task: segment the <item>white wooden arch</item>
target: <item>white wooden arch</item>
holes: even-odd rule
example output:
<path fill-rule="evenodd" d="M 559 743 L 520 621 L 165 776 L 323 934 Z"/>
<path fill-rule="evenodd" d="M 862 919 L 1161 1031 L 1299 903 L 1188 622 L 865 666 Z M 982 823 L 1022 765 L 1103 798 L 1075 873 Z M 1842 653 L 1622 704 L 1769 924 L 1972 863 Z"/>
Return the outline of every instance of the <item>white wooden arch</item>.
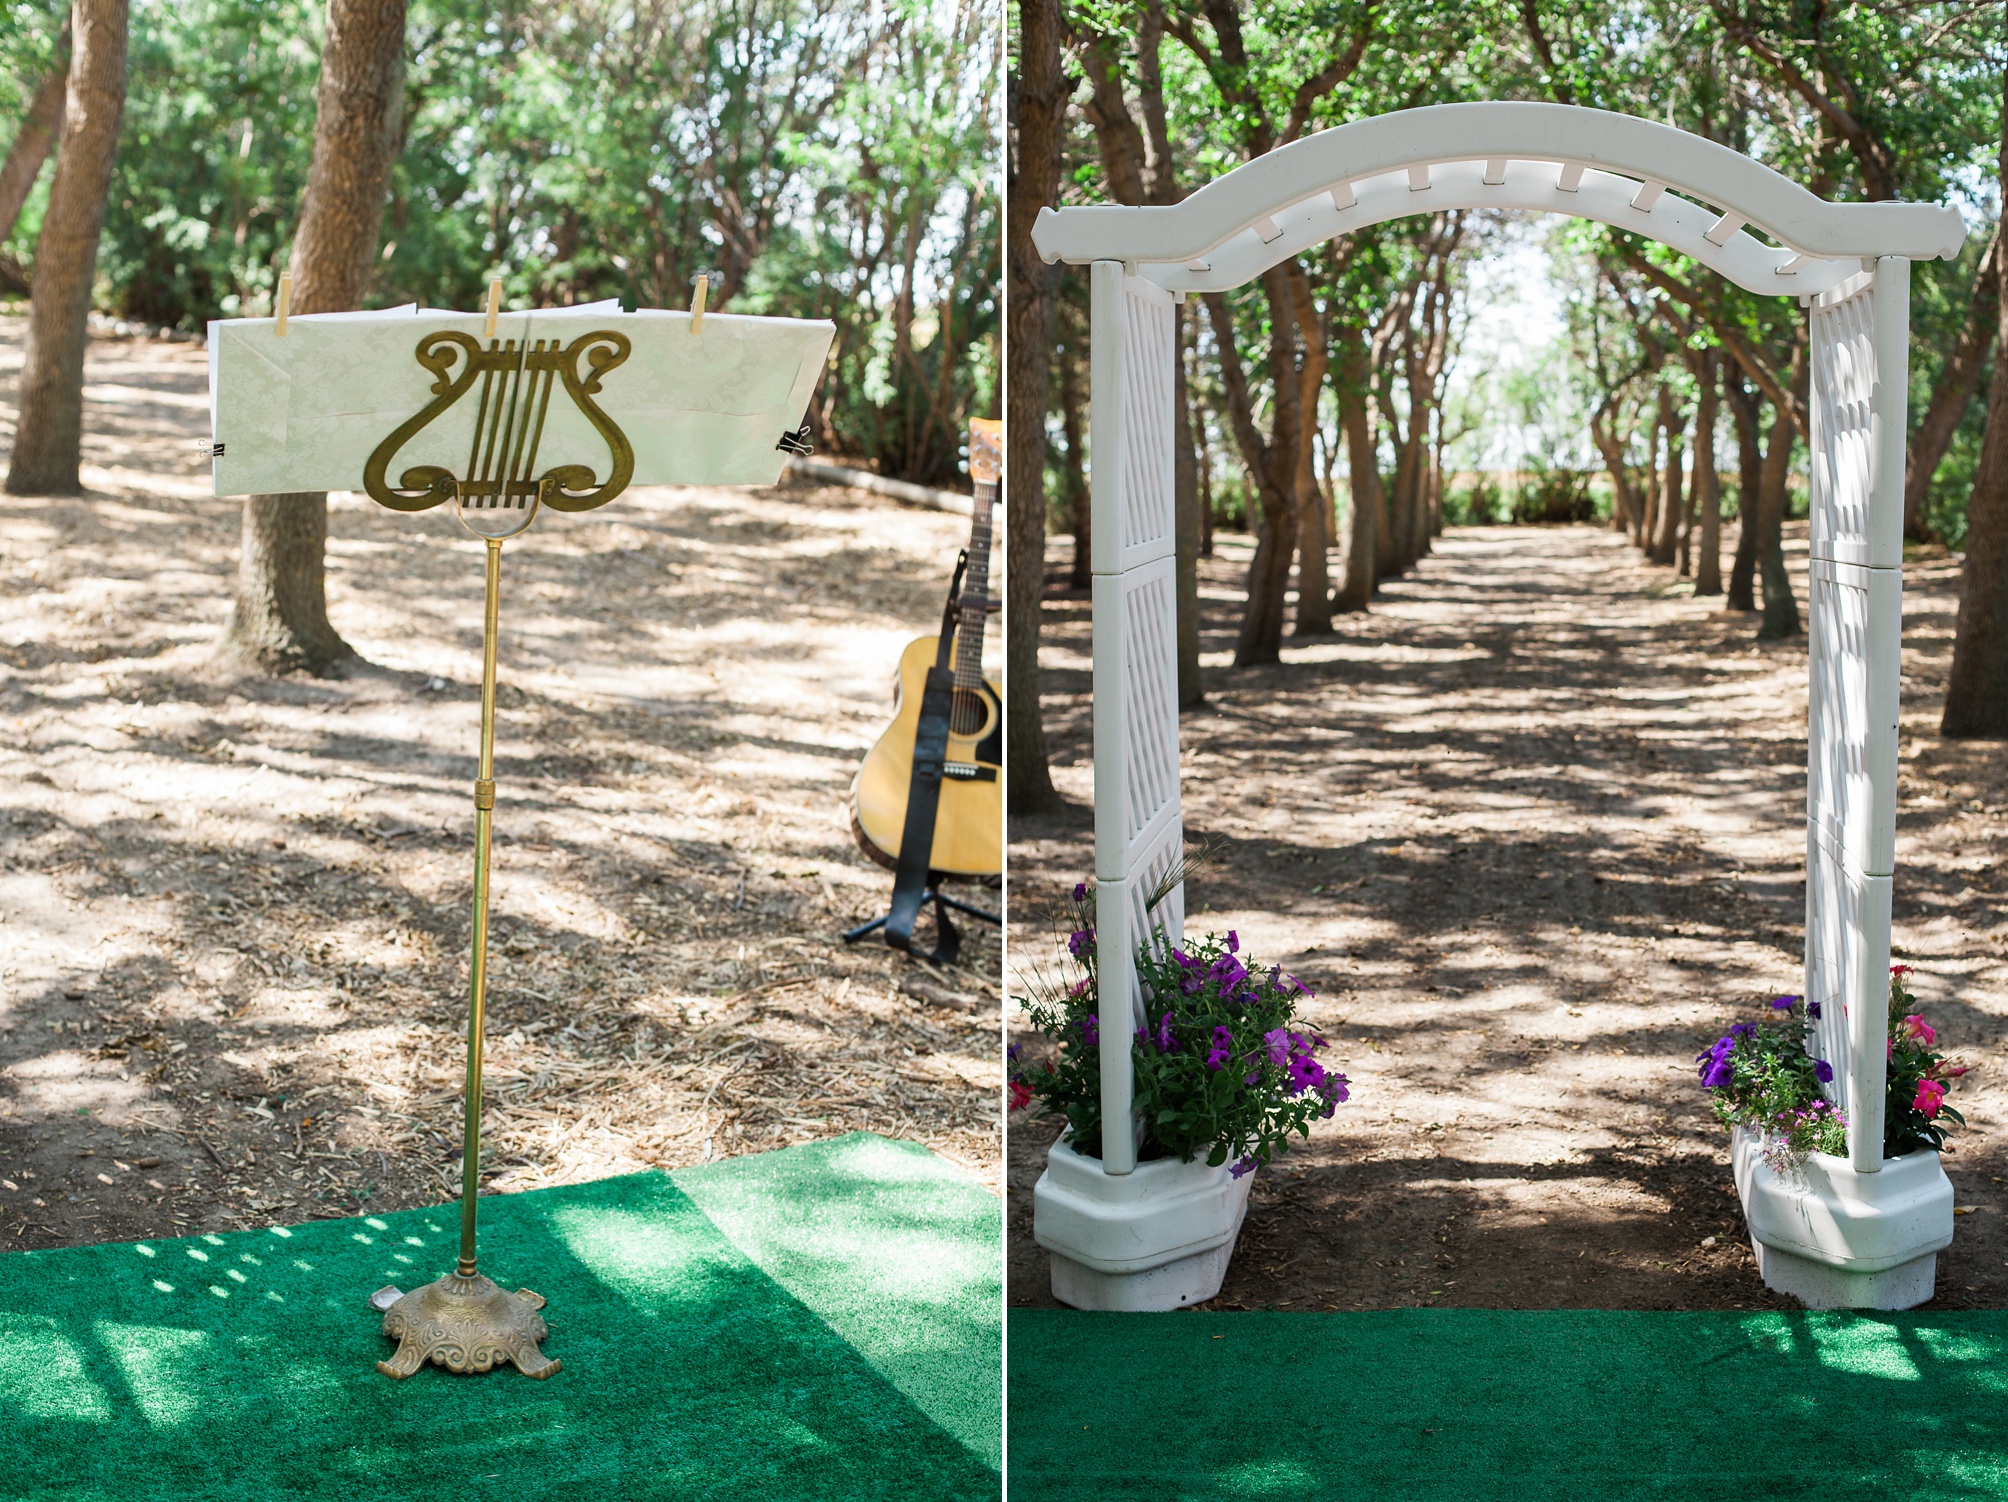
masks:
<path fill-rule="evenodd" d="M 1822 1004 L 1817 1043 L 1837 1072 L 1828 1093 L 1848 1117 L 1850 1166 L 1860 1174 L 1880 1170 L 1895 808 L 1910 261 L 1956 255 L 1966 231 L 1955 209 L 1908 203 L 1827 203 L 1749 157 L 1669 126 L 1602 111 L 1545 103 L 1489 102 L 1436 106 L 1379 116 L 1312 135 L 1235 169 L 1173 206 L 1089 206 L 1041 211 L 1032 238 L 1045 260 L 1092 266 L 1091 462 L 1097 926 L 1103 1008 L 1127 994 L 1132 1024 L 1100 1027 L 1104 1122 L 1132 1119 L 1132 1030 L 1142 1022 L 1134 952 L 1152 928 L 1182 938 L 1183 889 L 1162 892 L 1182 853 L 1174 581 L 1175 304 L 1188 291 L 1223 291 L 1326 239 L 1407 214 L 1462 208 L 1515 208 L 1591 218 L 1662 241 L 1755 293 L 1798 296 L 1811 318 L 1809 729 L 1805 996 Z M 1135 1136 L 1104 1130 L 1104 1172 L 1119 1176 L 1135 1169 Z"/>

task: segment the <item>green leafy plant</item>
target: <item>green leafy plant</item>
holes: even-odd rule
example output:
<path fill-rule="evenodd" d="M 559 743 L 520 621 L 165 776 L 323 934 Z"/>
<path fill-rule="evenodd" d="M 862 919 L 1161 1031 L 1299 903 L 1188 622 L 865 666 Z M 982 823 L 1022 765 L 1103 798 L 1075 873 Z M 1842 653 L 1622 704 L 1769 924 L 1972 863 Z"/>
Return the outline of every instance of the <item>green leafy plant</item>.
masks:
<path fill-rule="evenodd" d="M 1820 1018 L 1820 1003 L 1782 995 L 1769 1002 L 1763 1019 L 1734 1024 L 1696 1059 L 1718 1119 L 1728 1128 L 1742 1127 L 1763 1139 L 1765 1160 L 1777 1171 L 1799 1166 L 1812 1151 L 1838 1156 L 1846 1154 L 1846 1118 L 1821 1092 L 1834 1076 L 1833 1065 L 1810 1052 L 1811 1023 Z M 1964 1117 L 1944 1102 L 1948 1083 L 1970 1071 L 1935 1051 L 1936 1033 L 1920 1014 L 1906 982 L 1911 967 L 1898 965 L 1891 972 L 1888 1023 L 1888 1053 L 1883 1156 L 1895 1157 L 1923 1148 L 1945 1151 L 1947 1124 L 1964 1126 Z"/>
<path fill-rule="evenodd" d="M 1949 1082 L 1969 1073 L 1971 1067 L 1954 1062 L 1935 1050 L 1936 1032 L 1924 1019 L 1908 986 L 1911 966 L 1892 966 L 1888 1017 L 1887 1092 L 1884 1122 L 1884 1156 L 1893 1157 L 1922 1148 L 1946 1151 L 1947 1123 L 1964 1127 L 1964 1116 L 1944 1102 Z"/>
<path fill-rule="evenodd" d="M 1326 1070 L 1315 1056 L 1327 1043 L 1297 1015 L 1310 990 L 1276 965 L 1264 971 L 1243 961 L 1236 932 L 1176 945 L 1155 933 L 1136 956 L 1146 1016 L 1133 1035 L 1134 1107 L 1141 1130 L 1139 1159 L 1201 1158 L 1214 1167 L 1232 1161 L 1236 1178 L 1286 1153 L 1292 1136 L 1308 1138 L 1312 1120 L 1329 1117 L 1350 1096 L 1346 1076 Z M 1020 1109 L 1035 1099 L 1067 1119 L 1074 1149 L 1094 1157 L 1102 1153 L 1100 1046 L 1103 1017 L 1092 893 L 1084 883 L 1074 891 L 1075 927 L 1067 939 L 1068 960 L 1061 981 L 1037 986 L 1027 1008 L 1034 1027 L 1055 1045 L 1048 1059 L 1022 1065 L 1011 1077 L 1012 1106 Z"/>
<path fill-rule="evenodd" d="M 1807 1050 L 1810 1023 L 1819 1017 L 1819 1005 L 1795 995 L 1773 998 L 1761 1020 L 1736 1023 L 1696 1059 L 1717 1117 L 1728 1128 L 1742 1127 L 1761 1138 L 1763 1155 L 1772 1169 L 1782 1172 L 1802 1165 L 1812 1151 L 1839 1156 L 1846 1153 L 1846 1118 L 1821 1094 L 1821 1086 L 1833 1078 L 1833 1067 Z"/>

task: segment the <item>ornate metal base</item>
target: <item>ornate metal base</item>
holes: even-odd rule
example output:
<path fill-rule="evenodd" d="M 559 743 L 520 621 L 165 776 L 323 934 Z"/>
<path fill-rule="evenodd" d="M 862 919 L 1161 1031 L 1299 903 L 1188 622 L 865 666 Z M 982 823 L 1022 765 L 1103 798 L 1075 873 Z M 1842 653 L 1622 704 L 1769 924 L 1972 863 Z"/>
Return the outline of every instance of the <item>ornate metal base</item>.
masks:
<path fill-rule="evenodd" d="M 414 1374 L 429 1360 L 455 1373 L 486 1372 L 509 1360 L 527 1377 L 542 1379 L 559 1371 L 562 1362 L 544 1357 L 538 1345 L 550 1332 L 539 1312 L 548 1301 L 527 1287 L 510 1294 L 484 1276 L 463 1277 L 453 1273 L 408 1294 L 393 1286 L 377 1291 L 370 1302 L 384 1313 L 381 1333 L 401 1343 L 393 1356 L 375 1366 L 386 1377 L 401 1379 Z"/>

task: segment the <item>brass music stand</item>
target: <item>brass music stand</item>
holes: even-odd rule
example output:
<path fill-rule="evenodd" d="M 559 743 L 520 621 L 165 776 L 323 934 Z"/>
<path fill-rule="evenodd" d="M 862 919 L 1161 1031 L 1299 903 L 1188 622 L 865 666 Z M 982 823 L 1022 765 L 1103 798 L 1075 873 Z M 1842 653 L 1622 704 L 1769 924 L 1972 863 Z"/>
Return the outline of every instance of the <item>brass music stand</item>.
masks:
<path fill-rule="evenodd" d="M 387 1286 L 370 1301 L 383 1313 L 382 1333 L 400 1342 L 395 1354 L 376 1368 L 390 1378 L 408 1378 L 429 1360 L 453 1372 L 485 1372 L 507 1360 L 532 1379 L 549 1377 L 562 1365 L 542 1354 L 545 1298 L 524 1287 L 510 1294 L 477 1271 L 476 1246 L 484 1016 L 486 999 L 490 840 L 495 795 L 493 752 L 501 550 L 504 541 L 527 530 L 542 507 L 578 513 L 606 504 L 627 487 L 635 465 L 632 444 L 593 400 L 605 375 L 628 358 L 632 346 L 624 334 L 601 329 L 570 340 L 496 340 L 492 304 L 487 344 L 459 332 L 435 332 L 417 342 L 416 360 L 434 374 L 433 400 L 384 439 L 365 465 L 365 489 L 372 499 L 393 510 L 415 512 L 453 501 L 460 524 L 487 544 L 479 757 L 475 787 L 475 861 L 469 1018 L 464 1111 L 460 1249 L 455 1271 L 409 1294 Z M 479 406 L 464 479 L 435 464 L 404 469 L 397 486 L 387 483 L 388 468 L 401 448 L 479 384 Z M 537 476 L 537 456 L 553 391 L 558 385 L 608 444 L 612 467 L 604 483 L 584 464 L 561 464 Z"/>

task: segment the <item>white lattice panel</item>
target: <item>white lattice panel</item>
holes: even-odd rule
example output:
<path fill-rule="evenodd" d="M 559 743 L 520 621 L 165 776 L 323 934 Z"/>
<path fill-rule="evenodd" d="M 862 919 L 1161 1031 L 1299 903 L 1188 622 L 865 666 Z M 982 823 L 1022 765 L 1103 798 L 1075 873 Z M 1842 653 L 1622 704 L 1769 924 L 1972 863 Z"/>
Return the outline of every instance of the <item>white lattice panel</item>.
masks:
<path fill-rule="evenodd" d="M 1907 407 L 1909 262 L 1900 258 L 1885 258 L 1811 301 L 1809 551 L 1814 558 L 1879 567 L 1900 567 L 1904 454 Z"/>
<path fill-rule="evenodd" d="M 1813 351 L 1810 390 L 1812 440 L 1809 446 L 1810 492 L 1809 544 L 1812 557 L 1857 564 L 1869 562 L 1870 507 L 1874 468 L 1876 369 L 1874 327 L 1876 291 L 1874 277 L 1863 273 L 1817 301 L 1810 314 Z"/>
<path fill-rule="evenodd" d="M 1850 1119 L 1850 1156 L 1859 1170 L 1880 1167 L 1894 835 L 1901 624 L 1901 521 L 1907 384 L 1909 267 L 1901 258 L 1885 258 L 1811 302 L 1809 639 L 1806 994 L 1822 1008 L 1815 1029 L 1818 1051 L 1836 1070 L 1827 1093 Z"/>
<path fill-rule="evenodd" d="M 1175 417 L 1176 313 L 1173 295 L 1147 281 L 1125 274 L 1121 263 L 1096 263 L 1092 273 L 1091 427 L 1093 555 L 1097 572 L 1123 572 L 1171 555 L 1175 545 Z"/>
<path fill-rule="evenodd" d="M 1119 574 L 1098 574 L 1093 578 L 1094 721 L 1097 878 L 1127 877 L 1137 870 L 1139 857 L 1179 825 L 1175 563 L 1168 558 Z"/>
<path fill-rule="evenodd" d="M 1137 951 L 1156 934 L 1176 944 L 1183 938 L 1183 883 L 1165 886 L 1182 856 L 1182 842 L 1175 824 L 1154 846 L 1143 851 L 1135 873 L 1131 877 L 1096 881 L 1095 911 L 1097 931 L 1100 1044 L 1104 1123 L 1128 1119 L 1132 1116 L 1133 1086 L 1132 1038 L 1144 1017 L 1144 1003 L 1135 963 Z M 1134 1136 L 1127 1141 L 1104 1129 L 1104 1160 L 1109 1173 L 1128 1173 L 1134 1166 Z"/>
<path fill-rule="evenodd" d="M 1872 569 L 1814 559 L 1809 562 L 1808 839 L 1825 844 L 1860 874 L 1887 875 L 1893 870 L 1898 678 L 1897 654 L 1901 604 L 1900 576 L 1894 570 Z"/>
<path fill-rule="evenodd" d="M 1890 876 L 1864 877 L 1850 871 L 1829 849 L 1814 848 L 1808 866 L 1806 998 L 1819 1005 L 1821 1014 L 1814 1025 L 1816 1054 L 1833 1066 L 1834 1076 L 1824 1091 L 1849 1120 L 1850 1155 L 1858 1168 L 1872 1170 L 1880 1165 L 1884 1113 L 1886 1012 L 1892 885 Z"/>

